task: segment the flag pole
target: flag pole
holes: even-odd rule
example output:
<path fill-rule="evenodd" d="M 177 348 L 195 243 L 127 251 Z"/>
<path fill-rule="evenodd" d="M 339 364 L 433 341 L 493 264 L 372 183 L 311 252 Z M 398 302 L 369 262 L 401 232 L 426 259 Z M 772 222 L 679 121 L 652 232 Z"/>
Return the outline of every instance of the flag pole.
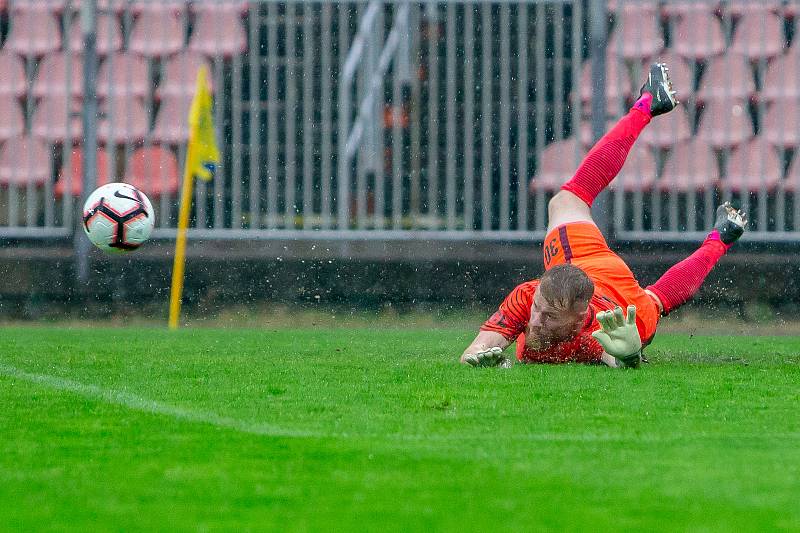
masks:
<path fill-rule="evenodd" d="M 183 180 L 181 190 L 178 225 L 170 295 L 169 328 L 174 331 L 179 325 L 184 278 L 186 243 L 193 192 L 194 177 L 197 176 L 207 181 L 212 179 L 215 168 L 220 159 L 219 150 L 216 144 L 211 113 L 212 109 L 212 99 L 207 81 L 207 68 L 201 65 L 197 77 L 197 86 L 189 114 L 189 135 Z"/>
<path fill-rule="evenodd" d="M 178 329 L 181 306 L 185 266 L 186 235 L 188 226 L 193 192 L 193 162 L 193 144 L 190 140 L 188 147 L 186 161 L 181 192 L 181 196 L 172 278 L 170 298 L 169 323 L 169 329 L 173 330 Z"/>

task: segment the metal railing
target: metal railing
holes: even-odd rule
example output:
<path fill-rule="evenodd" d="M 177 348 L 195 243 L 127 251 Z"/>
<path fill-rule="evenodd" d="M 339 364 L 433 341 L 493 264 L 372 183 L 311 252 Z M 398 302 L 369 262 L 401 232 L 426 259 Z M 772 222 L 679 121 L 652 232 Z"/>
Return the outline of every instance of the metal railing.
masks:
<path fill-rule="evenodd" d="M 680 4 L 617 0 L 599 11 L 607 27 L 590 35 L 591 11 L 583 1 L 288 1 L 232 1 L 210 27 L 204 18 L 209 2 L 180 3 L 150 28 L 145 10 L 135 2 L 109 0 L 98 7 L 98 116 L 89 118 L 99 139 L 97 177 L 137 182 L 150 195 L 159 215 L 155 237 L 174 236 L 179 172 L 185 158 L 186 114 L 197 58 L 211 65 L 216 123 L 223 160 L 212 184 L 198 183 L 190 235 L 206 238 L 269 239 L 453 239 L 536 240 L 544 237 L 547 201 L 574 169 L 606 121 L 624 113 L 636 95 L 648 60 L 669 57 L 675 74 L 688 72 L 688 87 L 678 86 L 685 120 L 657 117 L 643 134 L 604 206 L 610 238 L 694 241 L 707 231 L 715 204 L 730 197 L 752 212 L 756 240 L 794 240 L 800 227 L 800 202 L 795 202 L 796 122 L 773 124 L 776 105 L 793 112 L 800 85 L 788 67 L 799 66 L 792 4 L 758 2 L 765 10 L 744 12 L 714 1 L 705 13 L 720 35 L 704 32 L 692 48 Z M 83 108 L 82 71 L 72 68 L 83 59 L 75 8 L 67 0 L 38 19 L 58 36 L 54 46 L 43 45 L 35 32 L 25 33 L 26 15 L 11 4 L 2 44 L 4 61 L 20 61 L 21 71 L 6 69 L 10 81 L 0 91 L 14 95 L 0 104 L 5 123 L 14 125 L 13 113 L 22 114 L 21 124 L 7 128 L 0 151 L 0 237 L 66 237 L 73 234 L 80 201 L 78 165 L 84 138 L 79 119 Z M 751 37 L 762 48 L 743 48 L 741 37 L 753 17 L 780 31 L 781 48 L 771 50 L 772 34 Z M 716 71 L 750 75 L 754 90 L 743 96 L 723 77 L 712 96 L 703 86 Z M 704 127 L 721 106 L 731 112 L 718 122 L 723 140 Z M 675 161 L 686 154 L 683 144 L 709 151 L 678 166 Z M 758 160 L 742 173 L 728 163 Z M 743 127 L 753 130 L 738 142 L 732 133 Z M 64 76 L 51 76 L 55 56 Z M 608 95 L 605 117 L 596 98 Z M 703 4 L 695 2 L 687 8 L 701 13 Z M 763 141 L 768 150 L 756 151 L 756 141 Z M 787 74 L 775 76 L 778 62 Z"/>

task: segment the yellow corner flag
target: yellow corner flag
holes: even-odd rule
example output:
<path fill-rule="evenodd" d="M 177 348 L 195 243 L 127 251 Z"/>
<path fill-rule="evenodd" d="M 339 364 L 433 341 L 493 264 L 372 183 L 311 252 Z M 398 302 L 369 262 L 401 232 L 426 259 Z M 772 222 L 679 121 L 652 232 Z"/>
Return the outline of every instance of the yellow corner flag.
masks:
<path fill-rule="evenodd" d="M 198 72 L 196 90 L 188 117 L 190 133 L 188 143 L 185 169 L 182 183 L 177 233 L 170 299 L 169 329 L 177 329 L 179 321 L 184 277 L 186 238 L 193 192 L 193 182 L 195 176 L 207 181 L 212 178 L 220 157 L 216 143 L 212 117 L 212 98 L 209 91 L 207 67 L 201 66 Z"/>

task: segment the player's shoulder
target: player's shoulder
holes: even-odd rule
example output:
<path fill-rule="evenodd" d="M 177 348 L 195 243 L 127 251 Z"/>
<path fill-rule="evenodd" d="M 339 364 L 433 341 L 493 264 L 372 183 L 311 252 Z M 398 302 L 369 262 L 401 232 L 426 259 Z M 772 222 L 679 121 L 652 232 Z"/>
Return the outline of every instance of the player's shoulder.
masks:
<path fill-rule="evenodd" d="M 534 279 L 532 280 L 526 281 L 518 285 L 514 290 L 516 291 L 528 293 L 532 295 L 535 291 L 539 284 L 539 279 Z"/>

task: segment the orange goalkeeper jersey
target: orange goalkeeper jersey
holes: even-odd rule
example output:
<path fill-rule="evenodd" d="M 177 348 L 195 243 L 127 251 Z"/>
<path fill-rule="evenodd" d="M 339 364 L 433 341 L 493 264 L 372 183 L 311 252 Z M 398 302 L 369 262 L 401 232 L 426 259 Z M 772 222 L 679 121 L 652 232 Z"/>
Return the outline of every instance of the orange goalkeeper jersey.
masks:
<path fill-rule="evenodd" d="M 482 326 L 481 330 L 498 332 L 511 342 L 517 341 L 516 351 L 517 359 L 527 363 L 599 362 L 603 349 L 590 334 L 600 327 L 595 317 L 598 312 L 613 309 L 617 304 L 609 298 L 596 292 L 591 299 L 586 321 L 578 335 L 573 338 L 542 350 L 535 350 L 525 345 L 525 330 L 531 317 L 531 307 L 535 290 L 539 283 L 537 279 L 519 285 L 507 296 L 498 309 Z"/>

